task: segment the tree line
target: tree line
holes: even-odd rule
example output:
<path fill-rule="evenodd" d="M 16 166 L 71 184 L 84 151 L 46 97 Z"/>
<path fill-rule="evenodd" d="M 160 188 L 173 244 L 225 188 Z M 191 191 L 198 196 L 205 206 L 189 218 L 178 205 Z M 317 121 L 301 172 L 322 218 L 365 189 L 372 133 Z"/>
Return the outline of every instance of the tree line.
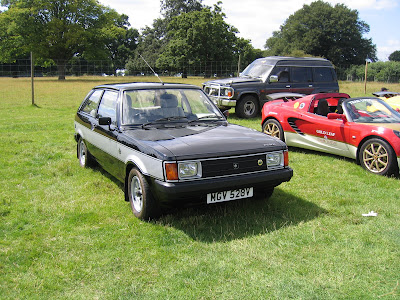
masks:
<path fill-rule="evenodd" d="M 266 41 L 264 50 L 254 48 L 249 40 L 238 36 L 238 29 L 226 22 L 221 1 L 212 7 L 201 4 L 203 0 L 160 0 L 161 17 L 154 20 L 152 25 L 139 30 L 131 27 L 127 16 L 101 4 L 96 0 L 0 0 L 1 5 L 8 8 L 0 13 L 0 63 L 11 63 L 29 56 L 33 52 L 36 64 L 42 66 L 57 65 L 59 79 L 65 79 L 67 61 L 109 61 L 112 70 L 127 69 L 128 72 L 141 69 L 145 64 L 140 56 L 145 57 L 154 67 L 163 72 L 174 69 L 184 76 L 190 71 L 212 77 L 214 62 L 228 62 L 232 65 L 245 65 L 257 58 L 273 55 L 325 57 L 338 66 L 362 65 L 366 59 L 376 62 L 376 47 L 371 40 L 362 36 L 370 30 L 368 24 L 358 18 L 358 10 L 352 10 L 342 4 L 333 5 L 319 0 L 304 6 L 289 17 Z"/>

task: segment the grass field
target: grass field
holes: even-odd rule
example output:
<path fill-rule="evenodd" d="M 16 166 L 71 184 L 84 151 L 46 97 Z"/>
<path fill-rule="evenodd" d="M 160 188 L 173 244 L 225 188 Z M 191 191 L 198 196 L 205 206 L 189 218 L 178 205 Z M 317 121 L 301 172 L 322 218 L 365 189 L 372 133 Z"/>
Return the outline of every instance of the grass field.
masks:
<path fill-rule="evenodd" d="M 25 78 L 14 79 L 0 78 L 0 299 L 400 299 L 400 187 L 398 179 L 376 176 L 365 171 L 352 160 L 290 147 L 290 165 L 295 170 L 292 180 L 279 186 L 269 200 L 255 199 L 179 210 L 151 222 L 141 222 L 133 216 L 128 203 L 124 202 L 122 185 L 100 168 L 80 169 L 76 156 L 73 122 L 75 112 L 87 92 L 96 84 L 121 80 L 121 78 L 71 78 L 64 82 L 40 77 L 35 83 L 36 106 L 31 105 L 30 80 Z M 364 96 L 364 83 L 342 83 L 340 90 L 354 96 Z M 383 87 L 400 92 L 400 84 L 368 83 L 368 94 Z M 233 113 L 229 121 L 260 130 L 260 119 L 248 121 L 238 120 Z M 199 85 L 205 80 L 192 78 L 185 81 Z M 378 217 L 362 217 L 371 210 L 378 212 Z M 167 81 L 183 81 L 178 78 L 166 78 Z M 143 81 L 155 78 L 138 78 Z M 139 79 L 122 78 L 126 81 Z"/>

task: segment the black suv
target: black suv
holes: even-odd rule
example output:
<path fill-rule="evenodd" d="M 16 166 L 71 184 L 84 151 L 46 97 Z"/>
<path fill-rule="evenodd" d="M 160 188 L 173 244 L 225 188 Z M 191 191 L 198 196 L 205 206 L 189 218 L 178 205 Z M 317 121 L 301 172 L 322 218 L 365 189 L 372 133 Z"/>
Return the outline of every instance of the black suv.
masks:
<path fill-rule="evenodd" d="M 261 110 L 263 104 L 269 100 L 268 94 L 277 93 L 294 93 L 309 94 L 325 92 L 338 92 L 339 88 L 335 71 L 333 66 L 330 61 L 320 58 L 306 58 L 284 57 L 273 56 L 273 57 L 260 58 L 251 63 L 240 75 L 240 77 L 215 80 L 204 83 L 203 88 L 216 105 L 222 109 L 227 109 L 235 107 L 237 116 L 244 118 L 249 118 L 256 117 Z"/>

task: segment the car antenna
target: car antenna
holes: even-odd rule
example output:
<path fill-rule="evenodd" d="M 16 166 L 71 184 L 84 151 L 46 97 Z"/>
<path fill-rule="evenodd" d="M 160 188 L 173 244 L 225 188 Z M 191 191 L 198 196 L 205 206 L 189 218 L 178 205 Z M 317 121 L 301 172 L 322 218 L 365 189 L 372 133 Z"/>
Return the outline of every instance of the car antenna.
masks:
<path fill-rule="evenodd" d="M 164 83 L 160 78 L 158 75 L 148 63 L 140 53 L 139 55 L 151 70 L 154 74 L 159 80 L 164 86 Z"/>

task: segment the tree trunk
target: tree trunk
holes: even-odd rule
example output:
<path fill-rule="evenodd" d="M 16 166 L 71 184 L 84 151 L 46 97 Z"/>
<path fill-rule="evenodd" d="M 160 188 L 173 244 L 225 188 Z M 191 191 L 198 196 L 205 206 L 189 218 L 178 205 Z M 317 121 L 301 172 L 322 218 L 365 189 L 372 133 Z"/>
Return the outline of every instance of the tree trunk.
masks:
<path fill-rule="evenodd" d="M 56 61 L 58 74 L 58 80 L 65 80 L 66 66 L 65 61 Z"/>

